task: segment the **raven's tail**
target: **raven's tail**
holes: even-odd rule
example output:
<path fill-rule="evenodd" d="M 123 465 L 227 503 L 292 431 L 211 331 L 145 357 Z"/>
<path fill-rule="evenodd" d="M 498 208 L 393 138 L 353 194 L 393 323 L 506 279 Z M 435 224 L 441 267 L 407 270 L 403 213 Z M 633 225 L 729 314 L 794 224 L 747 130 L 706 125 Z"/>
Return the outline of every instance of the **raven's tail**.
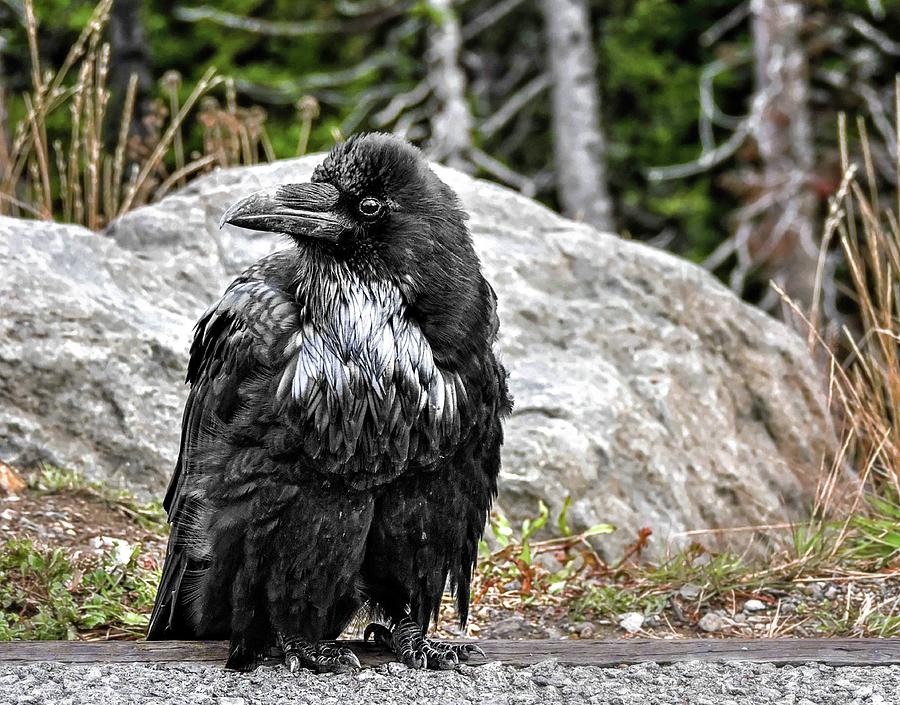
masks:
<path fill-rule="evenodd" d="M 190 628 L 179 615 L 179 595 L 188 563 L 188 559 L 183 549 L 176 541 L 177 532 L 174 526 L 168 542 L 166 559 L 148 629 L 147 640 L 161 640 L 183 638 L 195 638 L 190 632 Z"/>

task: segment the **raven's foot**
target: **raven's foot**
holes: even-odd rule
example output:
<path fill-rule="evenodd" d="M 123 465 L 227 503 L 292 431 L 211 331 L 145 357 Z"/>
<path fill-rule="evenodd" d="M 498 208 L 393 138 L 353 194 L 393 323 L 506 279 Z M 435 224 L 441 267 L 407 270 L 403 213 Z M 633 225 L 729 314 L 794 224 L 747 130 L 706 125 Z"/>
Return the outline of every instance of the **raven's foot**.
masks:
<path fill-rule="evenodd" d="M 393 630 L 375 622 L 367 626 L 364 632 L 365 642 L 373 635 L 375 641 L 393 652 L 407 667 L 415 669 L 427 668 L 439 670 L 453 669 L 461 662 L 468 661 L 473 652 L 484 656 L 482 649 L 475 644 L 465 643 L 453 644 L 425 638 L 421 627 L 408 616 L 394 625 Z"/>
<path fill-rule="evenodd" d="M 361 667 L 359 660 L 349 648 L 337 646 L 329 643 L 315 643 L 304 641 L 298 637 L 291 638 L 278 634 L 278 644 L 284 652 L 284 662 L 292 674 L 297 673 L 301 667 L 320 673 L 326 672 L 345 673 Z"/>

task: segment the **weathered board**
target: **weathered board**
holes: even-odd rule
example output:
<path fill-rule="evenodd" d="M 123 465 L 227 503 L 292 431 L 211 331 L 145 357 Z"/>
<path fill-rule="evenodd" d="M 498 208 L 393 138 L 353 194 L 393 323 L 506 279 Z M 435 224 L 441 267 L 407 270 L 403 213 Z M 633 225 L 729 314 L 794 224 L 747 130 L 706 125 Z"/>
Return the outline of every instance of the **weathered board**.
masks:
<path fill-rule="evenodd" d="M 576 665 L 613 666 L 643 662 L 668 663 L 691 660 L 713 661 L 734 660 L 765 662 L 783 665 L 816 662 L 833 665 L 877 665 L 900 664 L 900 640 L 882 639 L 777 639 L 743 640 L 683 639 L 663 640 L 635 639 L 631 640 L 484 640 L 478 642 L 487 655 L 484 659 L 476 655 L 470 662 L 473 666 L 493 660 L 520 667 L 554 657 L 562 663 Z M 0 664 L 29 663 L 45 661 L 73 663 L 146 662 L 207 662 L 224 664 L 228 646 L 223 642 L 157 641 L 107 641 L 85 642 L 61 641 L 0 642 Z M 348 641 L 364 665 L 371 666 L 393 660 L 388 653 L 371 643 Z"/>

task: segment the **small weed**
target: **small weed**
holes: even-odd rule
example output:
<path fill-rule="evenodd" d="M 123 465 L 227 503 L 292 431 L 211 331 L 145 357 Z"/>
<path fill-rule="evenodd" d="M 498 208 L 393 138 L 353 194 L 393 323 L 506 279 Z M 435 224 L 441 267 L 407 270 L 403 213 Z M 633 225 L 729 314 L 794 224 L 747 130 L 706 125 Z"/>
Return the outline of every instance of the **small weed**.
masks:
<path fill-rule="evenodd" d="M 870 496 L 867 501 L 869 513 L 853 517 L 850 523 L 853 533 L 846 552 L 849 559 L 872 564 L 873 569 L 881 569 L 896 561 L 900 554 L 900 506 L 891 490 L 884 497 Z"/>
<path fill-rule="evenodd" d="M 639 612 L 646 616 L 655 615 L 663 611 L 669 599 L 669 594 L 651 591 L 629 590 L 614 584 L 587 586 L 583 594 L 574 600 L 570 609 L 570 617 L 577 621 L 582 621 L 589 618 L 603 617 L 615 620 L 622 614 L 628 612 Z"/>
<path fill-rule="evenodd" d="M 106 551 L 98 557 L 74 559 L 60 549 L 43 548 L 25 540 L 10 540 L 0 544 L 0 640 L 23 639 L 74 639 L 80 636 L 131 637 L 142 635 L 146 628 L 149 611 L 152 607 L 159 576 L 156 570 L 144 566 L 139 559 L 141 547 L 136 545 L 127 561 L 122 564 L 114 551 Z"/>

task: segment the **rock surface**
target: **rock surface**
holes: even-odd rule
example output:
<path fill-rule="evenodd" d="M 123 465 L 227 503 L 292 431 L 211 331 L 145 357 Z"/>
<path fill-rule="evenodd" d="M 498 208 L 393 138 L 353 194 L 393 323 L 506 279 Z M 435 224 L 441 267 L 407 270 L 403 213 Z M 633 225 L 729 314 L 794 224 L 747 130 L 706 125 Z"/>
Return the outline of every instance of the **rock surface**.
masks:
<path fill-rule="evenodd" d="M 820 381 L 802 341 L 781 324 L 741 302 L 702 269 L 660 251 L 573 223 L 506 189 L 439 167 L 437 173 L 459 193 L 468 212 L 476 246 L 500 300 L 502 348 L 517 406 L 507 430 L 500 506 L 514 519 L 535 515 L 540 497 L 556 512 L 570 495 L 569 525 L 577 529 L 607 521 L 621 529 L 599 543 L 610 556 L 631 540 L 637 527 L 650 526 L 658 539 L 690 529 L 763 523 L 797 516 L 808 504 L 820 458 L 832 437 Z M 320 157 L 213 173 L 158 203 L 127 214 L 98 236 L 76 227 L 0 218 L 0 459 L 23 464 L 41 459 L 157 493 L 164 486 L 177 452 L 181 404 L 186 391 L 181 383 L 193 321 L 243 267 L 268 252 L 289 245 L 282 239 L 218 224 L 224 209 L 241 196 L 276 183 L 306 180 Z"/>

